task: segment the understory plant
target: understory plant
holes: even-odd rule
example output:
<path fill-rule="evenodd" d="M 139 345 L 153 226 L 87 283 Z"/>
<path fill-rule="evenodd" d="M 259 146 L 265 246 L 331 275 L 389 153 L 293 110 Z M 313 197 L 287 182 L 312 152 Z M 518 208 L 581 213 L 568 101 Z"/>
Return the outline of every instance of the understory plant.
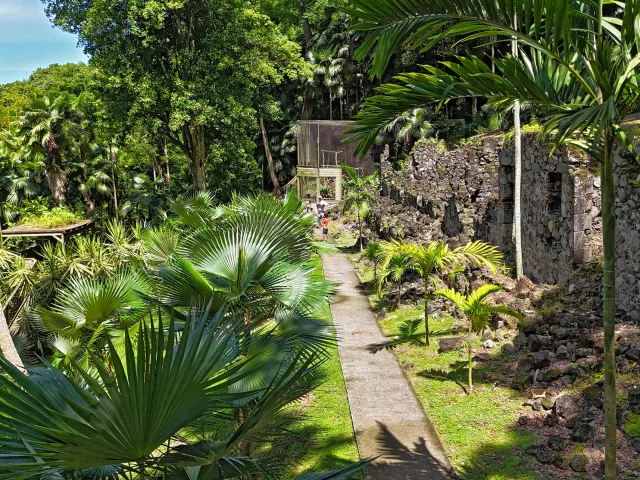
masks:
<path fill-rule="evenodd" d="M 472 396 L 473 390 L 473 381 L 472 377 L 473 361 L 473 335 L 484 332 L 489 326 L 493 315 L 499 314 L 513 317 L 519 320 L 523 319 L 522 314 L 516 310 L 508 306 L 502 305 L 492 305 L 488 302 L 488 298 L 491 294 L 502 290 L 502 287 L 495 285 L 487 284 L 466 295 L 464 295 L 451 289 L 439 290 L 435 292 L 435 296 L 440 296 L 445 298 L 452 302 L 466 317 L 468 322 L 468 337 L 467 341 L 468 357 L 468 394 Z"/>
<path fill-rule="evenodd" d="M 336 287 L 317 277 L 309 263 L 315 251 L 312 216 L 303 216 L 298 198 L 288 196 L 282 202 L 265 195 L 254 197 L 238 197 L 226 207 L 217 207 L 200 198 L 174 204 L 176 217 L 159 229 L 129 232 L 112 226 L 107 235 L 109 255 L 116 255 L 123 263 L 108 273 L 90 278 L 91 269 L 80 269 L 61 279 L 54 273 L 67 270 L 67 262 L 57 259 L 57 249 L 51 249 L 51 282 L 58 281 L 54 303 L 36 309 L 41 327 L 55 336 L 50 344 L 58 351 L 51 361 L 23 375 L 17 366 L 0 359 L 0 366 L 8 375 L 0 380 L 0 402 L 7 406 L 0 414 L 0 442 L 6 455 L 0 460 L 0 478 L 41 478 L 45 473 L 64 478 L 144 478 L 207 479 L 271 477 L 265 465 L 252 458 L 252 444 L 278 433 L 273 421 L 282 409 L 315 387 L 321 379 L 316 370 L 326 359 L 325 347 L 331 339 L 319 314 Z M 212 415 L 236 422 L 234 431 L 225 437 L 212 436 L 186 443 L 180 431 L 200 419 Z M 362 464 L 336 471 L 302 478 L 341 478 L 359 469 Z M 22 412 L 18 405 L 30 405 Z"/>
<path fill-rule="evenodd" d="M 502 255 L 496 247 L 485 242 L 477 241 L 452 249 L 444 242 L 433 242 L 427 245 L 401 241 L 386 242 L 382 245 L 383 255 L 382 268 L 387 269 L 396 255 L 406 255 L 406 270 L 416 271 L 423 278 L 424 296 L 425 340 L 427 347 L 430 343 L 429 324 L 429 304 L 433 299 L 433 291 L 436 287 L 438 277 L 445 268 L 454 268 L 464 265 L 472 265 L 489 267 L 493 272 L 501 264 Z"/>
<path fill-rule="evenodd" d="M 344 180 L 345 194 L 344 193 L 343 207 L 344 211 L 352 209 L 355 211 L 358 230 L 360 252 L 363 251 L 362 224 L 362 218 L 363 214 L 369 205 L 374 205 L 377 201 L 369 189 L 377 183 L 377 176 L 374 174 L 362 176 L 352 167 L 345 165 L 341 165 L 342 169 L 346 176 Z"/>

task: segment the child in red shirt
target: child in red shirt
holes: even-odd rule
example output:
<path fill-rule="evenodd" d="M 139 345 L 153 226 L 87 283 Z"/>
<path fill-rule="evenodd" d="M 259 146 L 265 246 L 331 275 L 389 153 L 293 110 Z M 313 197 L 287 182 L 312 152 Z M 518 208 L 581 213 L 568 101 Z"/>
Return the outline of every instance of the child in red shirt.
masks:
<path fill-rule="evenodd" d="M 322 220 L 322 240 L 324 241 L 328 241 L 328 235 L 329 219 L 327 214 L 325 214 Z"/>

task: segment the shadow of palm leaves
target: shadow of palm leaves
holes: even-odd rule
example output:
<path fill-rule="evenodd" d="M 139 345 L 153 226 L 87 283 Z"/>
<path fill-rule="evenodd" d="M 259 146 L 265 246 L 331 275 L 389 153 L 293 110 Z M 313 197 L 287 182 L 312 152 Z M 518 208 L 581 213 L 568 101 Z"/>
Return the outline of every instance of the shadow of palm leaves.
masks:
<path fill-rule="evenodd" d="M 376 440 L 380 457 L 365 469 L 367 480 L 395 479 L 399 480 L 412 479 L 448 480 L 457 478 L 451 466 L 434 457 L 430 451 L 425 438 L 420 437 L 411 448 L 403 444 L 390 430 L 386 425 L 378 422 L 379 430 L 376 435 Z M 430 428 L 433 437 L 438 443 L 436 431 Z"/>

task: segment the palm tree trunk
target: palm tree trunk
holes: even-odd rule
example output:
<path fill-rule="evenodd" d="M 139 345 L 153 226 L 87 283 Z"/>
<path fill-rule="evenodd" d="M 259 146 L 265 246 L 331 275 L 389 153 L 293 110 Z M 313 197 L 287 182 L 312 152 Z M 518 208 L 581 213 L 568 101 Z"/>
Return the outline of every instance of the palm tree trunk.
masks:
<path fill-rule="evenodd" d="M 165 177 L 167 185 L 171 184 L 171 179 L 169 161 L 168 148 L 166 138 L 164 141 L 163 150 L 163 154 L 165 162 L 166 168 L 166 173 Z"/>
<path fill-rule="evenodd" d="M 362 234 L 361 220 L 360 216 L 360 212 L 358 209 L 357 214 L 358 224 L 359 240 L 360 250 L 362 253 L 363 249 Z"/>
<path fill-rule="evenodd" d="M 12 338 L 8 324 L 5 317 L 2 304 L 0 304 L 0 349 L 3 356 L 12 364 L 26 374 L 28 372 L 22 367 L 23 363 L 18 353 Z"/>
<path fill-rule="evenodd" d="M 616 392 L 615 331 L 615 261 L 616 257 L 615 246 L 616 219 L 615 212 L 615 197 L 611 146 L 614 140 L 609 136 L 605 136 L 603 162 L 601 167 L 602 197 L 603 238 L 604 252 L 603 295 L 604 352 L 605 380 L 604 388 L 605 404 L 605 480 L 616 480 L 616 441 L 617 433 L 616 418 L 617 396 Z"/>
<path fill-rule="evenodd" d="M 205 164 L 206 156 L 204 126 L 200 125 L 194 125 L 192 137 L 193 144 L 192 159 L 192 164 L 193 182 L 194 186 L 198 191 L 202 191 L 206 190 L 206 181 Z"/>
<path fill-rule="evenodd" d="M 428 310 L 430 296 L 428 292 L 428 279 L 424 277 L 424 287 L 425 291 L 424 296 L 425 307 L 424 305 L 425 325 L 425 336 L 426 346 L 430 346 L 429 323 L 429 308 Z"/>
<path fill-rule="evenodd" d="M 468 349 L 468 379 L 469 395 L 472 395 L 473 391 L 472 369 L 473 365 L 472 356 L 472 323 L 469 317 L 469 326 Z"/>
<path fill-rule="evenodd" d="M 329 86 L 329 98 L 330 116 L 330 120 L 332 120 L 332 88 L 333 87 Z"/>
<path fill-rule="evenodd" d="M 516 278 L 520 279 L 523 275 L 522 241 L 521 228 L 521 185 L 522 165 L 520 115 L 520 104 L 519 100 L 514 100 L 513 106 L 514 122 L 514 219 L 513 217 L 514 227 L 513 232 L 515 248 Z M 516 39 L 512 40 L 512 48 L 513 56 L 517 58 L 518 54 L 518 47 Z M 514 17 L 514 29 L 518 29 L 517 17 Z"/>
<path fill-rule="evenodd" d="M 259 122 L 262 134 L 263 143 L 266 157 L 271 178 L 274 188 L 274 194 L 279 195 L 281 191 L 279 181 L 276 173 L 270 148 L 266 129 L 264 124 L 264 120 L 262 116 L 259 117 Z"/>
<path fill-rule="evenodd" d="M 114 208 L 115 219 L 118 220 L 119 218 L 119 209 L 117 191 L 116 170 L 117 154 L 110 148 L 111 172 L 111 178 L 113 190 Z"/>

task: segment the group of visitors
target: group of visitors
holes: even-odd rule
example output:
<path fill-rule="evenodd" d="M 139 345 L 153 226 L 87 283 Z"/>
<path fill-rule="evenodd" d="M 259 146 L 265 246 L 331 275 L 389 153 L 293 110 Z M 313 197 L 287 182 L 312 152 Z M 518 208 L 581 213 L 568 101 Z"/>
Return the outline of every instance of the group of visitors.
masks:
<path fill-rule="evenodd" d="M 327 211 L 328 203 L 321 197 L 319 197 L 316 205 L 318 228 L 322 228 L 322 241 L 328 241 L 329 216 Z M 313 212 L 313 207 L 310 201 L 307 201 L 305 207 L 305 213 L 309 213 Z"/>

